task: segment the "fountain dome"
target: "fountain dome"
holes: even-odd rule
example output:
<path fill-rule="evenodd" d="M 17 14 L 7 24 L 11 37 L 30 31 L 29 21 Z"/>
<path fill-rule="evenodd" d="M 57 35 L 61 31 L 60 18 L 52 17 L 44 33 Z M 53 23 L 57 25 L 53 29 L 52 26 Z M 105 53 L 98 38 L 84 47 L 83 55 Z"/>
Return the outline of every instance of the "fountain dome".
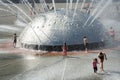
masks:
<path fill-rule="evenodd" d="M 85 36 L 87 37 L 90 44 L 91 44 L 90 48 L 97 47 L 95 46 L 99 46 L 107 39 L 106 35 L 105 37 L 106 31 L 104 27 L 101 23 L 101 22 L 96 19 L 91 25 L 89 25 L 91 21 L 92 21 L 94 17 L 92 16 L 89 20 L 85 26 L 85 23 L 90 15 L 79 10 L 75 10 L 77 11 L 75 13 L 74 10 L 68 10 L 62 9 L 58 10 L 56 12 L 52 11 L 51 11 L 43 13 L 38 16 L 36 16 L 34 20 L 28 24 L 21 34 L 19 38 L 19 46 L 26 48 L 39 49 L 39 50 L 56 51 L 61 51 L 61 47 L 65 41 L 67 43 L 69 50 L 76 50 L 83 49 L 83 37 Z"/>

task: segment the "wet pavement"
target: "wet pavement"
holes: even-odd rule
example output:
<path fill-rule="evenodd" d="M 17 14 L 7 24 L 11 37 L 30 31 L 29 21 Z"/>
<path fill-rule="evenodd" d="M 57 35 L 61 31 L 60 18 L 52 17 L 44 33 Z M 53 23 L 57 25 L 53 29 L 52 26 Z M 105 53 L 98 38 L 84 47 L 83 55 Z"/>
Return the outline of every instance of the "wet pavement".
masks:
<path fill-rule="evenodd" d="M 69 52 L 67 57 L 60 56 L 61 52 L 47 52 L 48 55 L 38 55 L 40 54 L 35 55 L 33 51 L 16 48 L 13 48 L 12 43 L 9 42 L 10 40 L 7 42 L 3 40 L 1 40 L 0 45 L 0 80 L 120 80 L 120 55 L 119 50 L 120 52 L 120 47 L 118 46 L 116 46 L 116 48 L 103 49 L 99 50 L 92 50 L 88 52 L 90 53 L 86 53 L 83 51 L 77 51 Z M 93 72 L 92 63 L 92 59 L 97 57 L 97 55 L 101 50 L 107 54 L 108 60 L 104 62 L 104 65 L 105 73 L 101 73 L 99 69 L 97 75 Z M 51 55 L 49 54 L 53 54 L 54 53 L 54 55 Z M 99 64 L 98 63 L 98 68 L 99 68 Z"/>
<path fill-rule="evenodd" d="M 22 55 L 14 54 L 10 54 L 6 53 L 8 54 L 2 53 L 4 54 L 0 54 L 0 80 L 8 80 L 13 77 L 21 73 L 34 67 L 35 65 L 36 67 L 37 61 L 33 60 L 29 60 L 24 58 Z M 35 64 L 32 64 L 33 63 Z"/>
<path fill-rule="evenodd" d="M 57 56 L 39 56 L 24 54 L 14 54 L 4 53 L 0 53 L 0 80 L 120 80 L 120 58 L 119 50 L 103 50 L 103 52 L 105 52 L 107 54 L 108 60 L 104 62 L 105 73 L 101 73 L 98 69 L 98 74 L 93 73 L 92 64 L 92 59 L 96 57 L 98 52 L 92 52 L 92 51 L 86 54 L 85 52 L 84 54 L 68 55 L 67 57 Z M 99 65 L 98 63 L 98 67 L 99 69 Z M 78 52 L 73 52 L 76 53 Z"/>

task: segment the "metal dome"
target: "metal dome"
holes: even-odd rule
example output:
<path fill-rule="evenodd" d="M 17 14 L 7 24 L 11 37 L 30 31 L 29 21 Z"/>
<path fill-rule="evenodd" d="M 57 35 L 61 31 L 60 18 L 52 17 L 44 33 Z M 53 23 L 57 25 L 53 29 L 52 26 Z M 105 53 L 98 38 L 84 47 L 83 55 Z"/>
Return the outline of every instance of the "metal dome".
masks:
<path fill-rule="evenodd" d="M 41 14 L 38 16 L 30 23 L 28 25 L 21 34 L 20 36 L 20 40 L 19 40 L 22 45 L 22 47 L 29 48 L 45 50 L 47 50 L 47 47 L 51 46 L 51 47 L 55 46 L 54 47 L 60 46 L 59 47 L 65 42 L 68 44 L 66 45 L 79 45 L 83 44 L 83 37 L 86 36 L 88 37 L 89 43 L 98 43 L 104 40 L 105 40 L 106 37 L 104 36 L 105 32 L 105 30 L 102 24 L 97 20 L 95 20 L 90 26 L 89 24 L 93 18 L 92 16 L 86 25 L 85 24 L 90 15 L 86 13 L 82 12 L 78 10 L 74 14 L 74 10 L 68 10 L 60 9 L 62 10 L 58 10 L 55 12 L 51 11 Z M 53 47 L 52 49 L 54 50 Z"/>

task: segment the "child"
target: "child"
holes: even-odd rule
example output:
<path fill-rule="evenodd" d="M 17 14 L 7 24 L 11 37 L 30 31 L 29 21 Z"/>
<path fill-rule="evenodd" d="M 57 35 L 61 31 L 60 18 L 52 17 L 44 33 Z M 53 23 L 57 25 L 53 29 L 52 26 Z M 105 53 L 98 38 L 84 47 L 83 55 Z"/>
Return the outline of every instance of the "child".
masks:
<path fill-rule="evenodd" d="M 97 69 L 98 71 L 97 66 L 97 62 L 98 64 L 97 58 L 94 58 L 92 63 L 93 65 L 94 73 L 97 73 Z"/>
<path fill-rule="evenodd" d="M 113 28 L 111 26 L 110 29 L 109 33 L 112 39 L 114 40 L 115 38 L 115 32 Z"/>
<path fill-rule="evenodd" d="M 62 47 L 63 55 L 63 56 L 67 56 L 67 46 L 65 42 Z"/>

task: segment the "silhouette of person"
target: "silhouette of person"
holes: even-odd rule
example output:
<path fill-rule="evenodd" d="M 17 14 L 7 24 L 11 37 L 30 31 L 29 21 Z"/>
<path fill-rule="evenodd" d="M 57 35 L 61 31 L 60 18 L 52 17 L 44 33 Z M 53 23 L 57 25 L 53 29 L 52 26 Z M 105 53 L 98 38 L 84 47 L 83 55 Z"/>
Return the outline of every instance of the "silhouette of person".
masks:
<path fill-rule="evenodd" d="M 100 70 L 103 71 L 104 71 L 104 67 L 103 64 L 105 58 L 107 60 L 106 54 L 102 52 L 101 51 L 98 55 L 98 57 L 100 65 Z"/>
<path fill-rule="evenodd" d="M 14 33 L 13 38 L 13 43 L 14 49 L 16 46 L 17 41 L 17 37 L 16 33 Z"/>
<path fill-rule="evenodd" d="M 66 42 L 65 42 L 62 47 L 63 55 L 63 56 L 67 56 L 67 46 Z"/>
<path fill-rule="evenodd" d="M 86 54 L 88 51 L 88 40 L 86 36 L 83 37 L 83 42 Z"/>
<path fill-rule="evenodd" d="M 111 26 L 109 32 L 109 33 L 112 39 L 115 40 L 115 32 L 113 28 Z"/>

